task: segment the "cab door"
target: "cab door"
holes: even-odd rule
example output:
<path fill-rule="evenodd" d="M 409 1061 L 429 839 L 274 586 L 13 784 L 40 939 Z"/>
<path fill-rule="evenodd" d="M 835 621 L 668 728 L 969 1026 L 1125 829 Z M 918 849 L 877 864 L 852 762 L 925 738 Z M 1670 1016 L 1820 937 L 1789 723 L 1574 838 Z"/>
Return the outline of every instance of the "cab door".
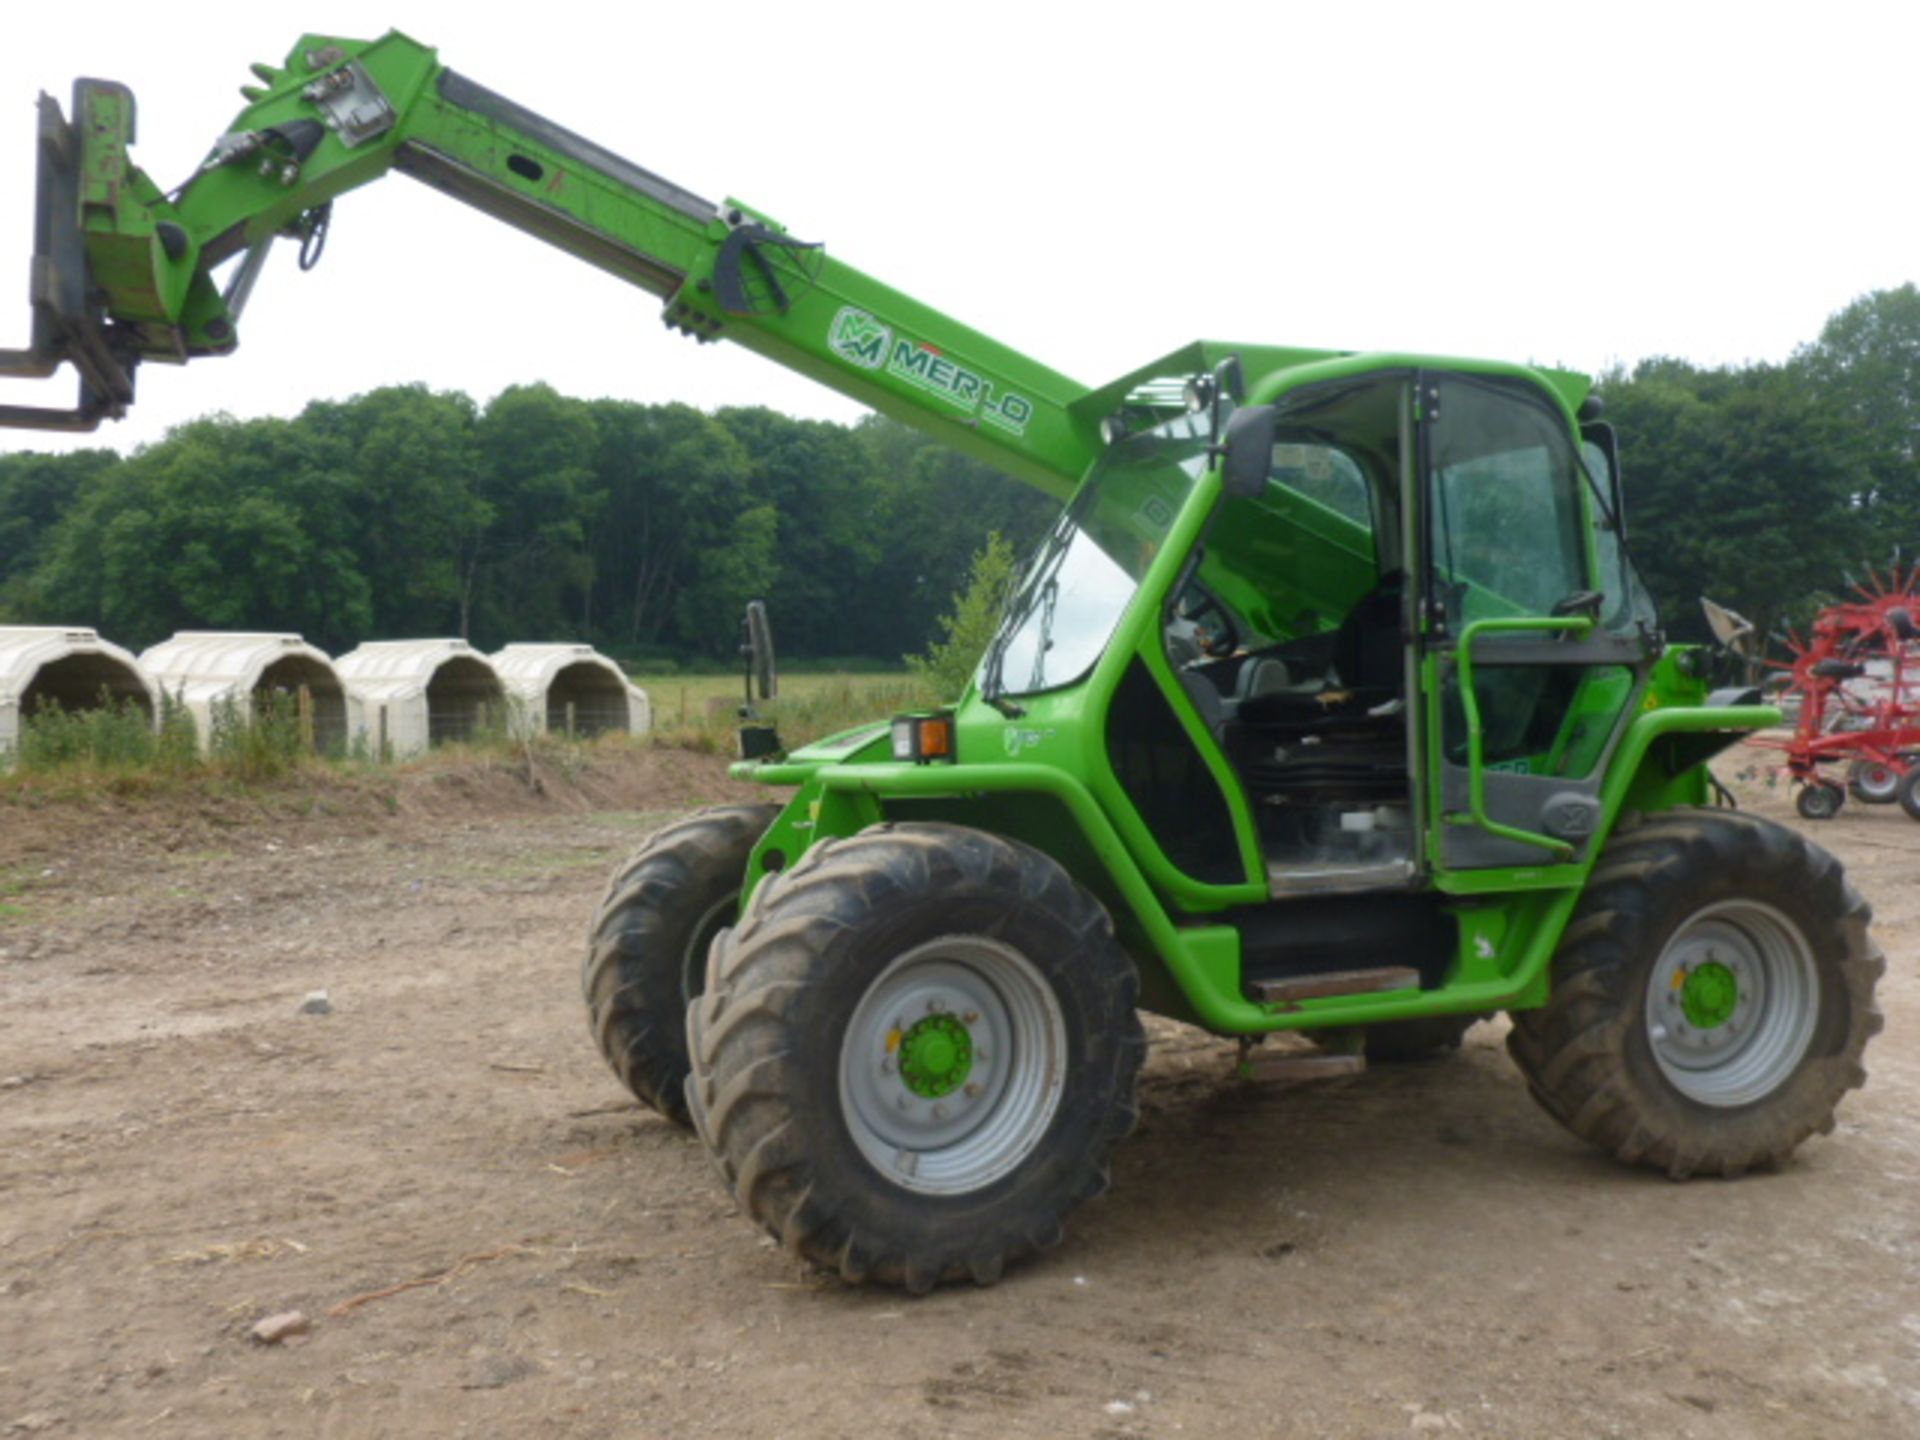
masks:
<path fill-rule="evenodd" d="M 1598 794 L 1606 760 L 1643 687 L 1655 642 L 1631 606 L 1608 594 L 1594 540 L 1596 518 L 1603 518 L 1563 409 L 1533 382 L 1517 377 L 1424 371 L 1416 382 L 1421 559 L 1415 627 L 1425 727 L 1428 857 L 1441 871 L 1548 865 L 1581 859 L 1601 816 Z"/>

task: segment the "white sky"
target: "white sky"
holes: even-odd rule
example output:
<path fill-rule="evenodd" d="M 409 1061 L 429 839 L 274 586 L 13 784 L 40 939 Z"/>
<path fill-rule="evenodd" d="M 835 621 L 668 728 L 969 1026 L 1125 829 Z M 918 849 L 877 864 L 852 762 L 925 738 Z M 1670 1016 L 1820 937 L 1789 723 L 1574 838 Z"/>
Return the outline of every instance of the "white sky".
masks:
<path fill-rule="evenodd" d="M 866 271 L 1092 385 L 1196 338 L 1490 355 L 1590 370 L 1659 353 L 1712 364 L 1784 357 L 1852 297 L 1920 275 L 1914 56 L 1920 53 L 1920 7 L 1909 3 L 1318 3 L 1099 5 L 722 0 L 694 4 L 483 6 L 427 0 L 323 0 L 296 6 L 17 2 L 0 19 L 0 347 L 26 343 L 34 95 L 88 73 L 129 83 L 141 104 L 135 159 L 166 189 L 184 179 L 237 110 L 250 60 L 281 61 L 305 27 L 357 38 L 402 28 L 467 76 L 711 199 L 742 198 Z M 859 408 L 742 350 L 696 346 L 661 329 L 656 300 L 396 175 L 341 200 L 325 262 L 301 276 L 283 243 L 254 294 L 235 356 L 142 370 L 132 416 L 87 438 L 0 430 L 0 450 L 143 444 L 199 413 L 292 414 L 309 400 L 415 380 L 488 398 L 512 382 L 545 379 L 564 392 L 714 406 L 746 402 L 848 421 Z M 0 403 L 72 404 L 66 371 L 51 383 L 0 382 Z"/>

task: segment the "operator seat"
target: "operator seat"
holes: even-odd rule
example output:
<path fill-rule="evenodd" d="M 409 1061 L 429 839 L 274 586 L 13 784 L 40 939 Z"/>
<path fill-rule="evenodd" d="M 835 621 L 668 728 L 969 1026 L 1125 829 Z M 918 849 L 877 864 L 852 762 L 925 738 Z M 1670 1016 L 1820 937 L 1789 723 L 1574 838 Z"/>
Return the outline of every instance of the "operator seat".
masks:
<path fill-rule="evenodd" d="M 1238 707 L 1237 720 L 1247 725 L 1288 729 L 1310 729 L 1342 716 L 1362 715 L 1401 695 L 1405 647 L 1401 619 L 1405 572 L 1396 570 L 1382 576 L 1376 586 L 1353 605 L 1335 632 L 1332 649 L 1332 678 L 1319 690 L 1275 689 L 1247 696 Z"/>
<path fill-rule="evenodd" d="M 1188 694 L 1208 729 L 1218 738 L 1224 738 L 1225 727 L 1237 718 L 1243 705 L 1251 698 L 1286 689 L 1292 681 L 1288 663 L 1274 655 L 1250 655 L 1231 665 L 1231 682 L 1217 680 L 1214 667 L 1202 663 L 1206 659 L 1197 647 L 1182 643 L 1181 638 L 1168 634 L 1168 652 L 1177 678 Z"/>

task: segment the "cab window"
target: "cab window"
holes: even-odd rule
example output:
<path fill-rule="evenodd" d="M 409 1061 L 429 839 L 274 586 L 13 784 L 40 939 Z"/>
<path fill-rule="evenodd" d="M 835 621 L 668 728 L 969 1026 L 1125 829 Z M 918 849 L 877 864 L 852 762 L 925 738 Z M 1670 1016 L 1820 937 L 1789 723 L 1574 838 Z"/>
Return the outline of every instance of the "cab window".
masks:
<path fill-rule="evenodd" d="M 1439 384 L 1437 411 L 1431 418 L 1430 548 L 1433 573 L 1451 628 L 1482 618 L 1550 614 L 1560 601 L 1587 587 L 1584 517 L 1576 455 L 1562 418 L 1542 399 L 1515 385 L 1455 376 Z"/>

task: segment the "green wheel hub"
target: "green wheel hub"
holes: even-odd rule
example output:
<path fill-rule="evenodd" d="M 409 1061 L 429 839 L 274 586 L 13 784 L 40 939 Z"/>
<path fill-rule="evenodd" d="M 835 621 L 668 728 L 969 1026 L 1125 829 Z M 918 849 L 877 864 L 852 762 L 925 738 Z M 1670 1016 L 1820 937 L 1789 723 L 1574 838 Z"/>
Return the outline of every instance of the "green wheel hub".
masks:
<path fill-rule="evenodd" d="M 973 1049 L 971 1034 L 963 1021 L 950 1014 L 934 1014 L 919 1020 L 901 1039 L 899 1051 L 900 1077 L 914 1095 L 929 1099 L 943 1098 L 964 1085 L 972 1069 Z"/>
<path fill-rule="evenodd" d="M 1724 964 L 1711 960 L 1697 966 L 1685 975 L 1681 994 L 1682 1008 L 1689 1024 L 1701 1029 L 1712 1029 L 1722 1025 L 1732 1018 L 1739 1000 L 1739 982 L 1733 971 Z"/>

